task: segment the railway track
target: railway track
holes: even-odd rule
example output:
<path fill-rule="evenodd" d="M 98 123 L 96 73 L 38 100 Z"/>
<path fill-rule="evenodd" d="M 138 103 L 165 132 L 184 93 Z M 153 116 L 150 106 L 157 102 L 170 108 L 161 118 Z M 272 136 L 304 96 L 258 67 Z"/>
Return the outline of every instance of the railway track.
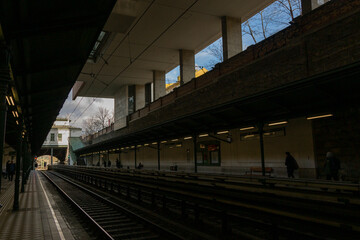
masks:
<path fill-rule="evenodd" d="M 85 216 L 89 223 L 93 225 L 94 229 L 102 239 L 136 239 L 140 240 L 163 239 L 184 239 L 183 237 L 159 225 L 144 218 L 136 213 L 130 211 L 116 203 L 113 202 L 100 195 L 64 178 L 59 175 L 52 173 L 46 173 L 42 172 L 47 179 L 55 186 L 60 193 L 64 196 Z"/>
<path fill-rule="evenodd" d="M 358 197 L 351 193 L 326 193 L 334 200 L 302 197 L 296 199 L 292 194 L 276 196 L 276 189 L 268 188 L 275 194 L 270 194 L 267 190 L 256 194 L 244 191 L 240 191 L 236 188 L 220 188 L 217 184 L 212 187 L 200 187 L 195 179 L 190 185 L 173 181 L 167 184 L 162 181 L 142 181 L 135 176 L 131 179 L 121 181 L 121 176 L 111 177 L 104 173 L 100 175 L 89 172 L 77 172 L 76 174 L 69 168 L 63 173 L 112 195 L 124 197 L 129 201 L 135 201 L 140 204 L 146 204 L 155 211 L 160 212 L 162 208 L 174 215 L 183 216 L 195 226 L 208 225 L 211 230 L 216 229 L 229 238 L 236 235 L 244 239 L 283 239 L 351 239 L 359 233 L 358 216 L 359 208 L 357 203 Z M 341 197 L 349 197 L 348 201 L 337 201 Z M 307 196 L 306 192 L 297 194 Z"/>

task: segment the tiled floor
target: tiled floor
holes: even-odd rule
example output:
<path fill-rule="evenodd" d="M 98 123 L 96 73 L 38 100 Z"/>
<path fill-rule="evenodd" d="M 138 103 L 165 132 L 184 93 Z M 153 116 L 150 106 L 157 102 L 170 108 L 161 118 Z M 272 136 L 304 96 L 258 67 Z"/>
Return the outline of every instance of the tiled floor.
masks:
<path fill-rule="evenodd" d="M 2 191 L 0 198 L 1 203 L 4 205 L 0 212 L 0 239 L 21 239 L 25 240 L 30 239 L 61 239 L 74 239 L 68 227 L 64 221 L 61 215 L 58 211 L 54 211 L 49 205 L 42 187 L 40 173 L 33 171 L 30 176 L 24 192 L 20 194 L 19 204 L 20 204 L 19 210 L 14 212 L 12 209 L 13 205 L 13 201 L 14 189 L 13 184 L 9 185 L 6 190 Z M 46 194 L 51 205 L 55 204 L 50 194 Z M 57 227 L 55 221 L 59 222 Z"/>

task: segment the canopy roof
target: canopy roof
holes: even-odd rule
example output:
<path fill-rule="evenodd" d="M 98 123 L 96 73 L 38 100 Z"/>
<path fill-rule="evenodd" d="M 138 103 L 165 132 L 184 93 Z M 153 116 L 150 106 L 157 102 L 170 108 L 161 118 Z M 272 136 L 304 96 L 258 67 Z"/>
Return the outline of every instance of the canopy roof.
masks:
<path fill-rule="evenodd" d="M 24 120 L 34 154 L 39 150 L 43 142 L 91 51 L 115 3 L 115 0 L 62 0 L 14 1 L 0 0 L 0 21 L 5 41 L 11 51 L 11 66 L 14 78 L 11 84 L 13 88 L 13 94 L 16 104 L 22 108 L 19 109 L 20 117 Z M 15 131 L 17 127 L 12 115 L 8 114 L 8 125 L 6 141 L 13 145 L 17 142 Z"/>

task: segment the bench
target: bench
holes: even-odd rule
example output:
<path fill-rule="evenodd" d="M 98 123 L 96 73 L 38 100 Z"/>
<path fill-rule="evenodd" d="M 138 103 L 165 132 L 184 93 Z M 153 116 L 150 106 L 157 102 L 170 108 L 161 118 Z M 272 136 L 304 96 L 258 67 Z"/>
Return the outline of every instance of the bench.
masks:
<path fill-rule="evenodd" d="M 246 171 L 246 175 L 253 175 L 253 173 L 262 173 L 262 168 L 260 167 L 250 167 L 250 170 L 248 171 Z M 273 168 L 269 167 L 265 167 L 265 175 L 268 174 L 268 176 L 271 176 L 272 171 L 273 173 Z M 247 173 L 251 172 L 250 173 L 250 174 Z"/>
<path fill-rule="evenodd" d="M 173 171 L 177 171 L 178 167 L 177 165 L 172 165 L 171 167 L 170 165 L 170 170 Z"/>

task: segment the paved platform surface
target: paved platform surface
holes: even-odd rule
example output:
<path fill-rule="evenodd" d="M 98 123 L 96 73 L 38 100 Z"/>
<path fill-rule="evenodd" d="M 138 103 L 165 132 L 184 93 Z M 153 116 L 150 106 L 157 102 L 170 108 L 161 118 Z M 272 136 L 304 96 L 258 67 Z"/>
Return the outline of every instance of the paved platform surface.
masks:
<path fill-rule="evenodd" d="M 4 184 L 2 191 L 0 194 L 0 201 L 3 206 L 0 210 L 0 240 L 21 239 L 25 240 L 30 239 L 53 239 L 55 240 L 74 239 L 70 230 L 67 224 L 64 220 L 59 211 L 54 207 L 55 203 L 51 194 L 48 194 L 46 190 L 42 179 L 39 172 L 35 171 L 32 171 L 24 193 L 20 193 L 19 206 L 19 211 L 13 211 L 14 182 L 8 182 L 7 180 L 3 180 Z"/>

